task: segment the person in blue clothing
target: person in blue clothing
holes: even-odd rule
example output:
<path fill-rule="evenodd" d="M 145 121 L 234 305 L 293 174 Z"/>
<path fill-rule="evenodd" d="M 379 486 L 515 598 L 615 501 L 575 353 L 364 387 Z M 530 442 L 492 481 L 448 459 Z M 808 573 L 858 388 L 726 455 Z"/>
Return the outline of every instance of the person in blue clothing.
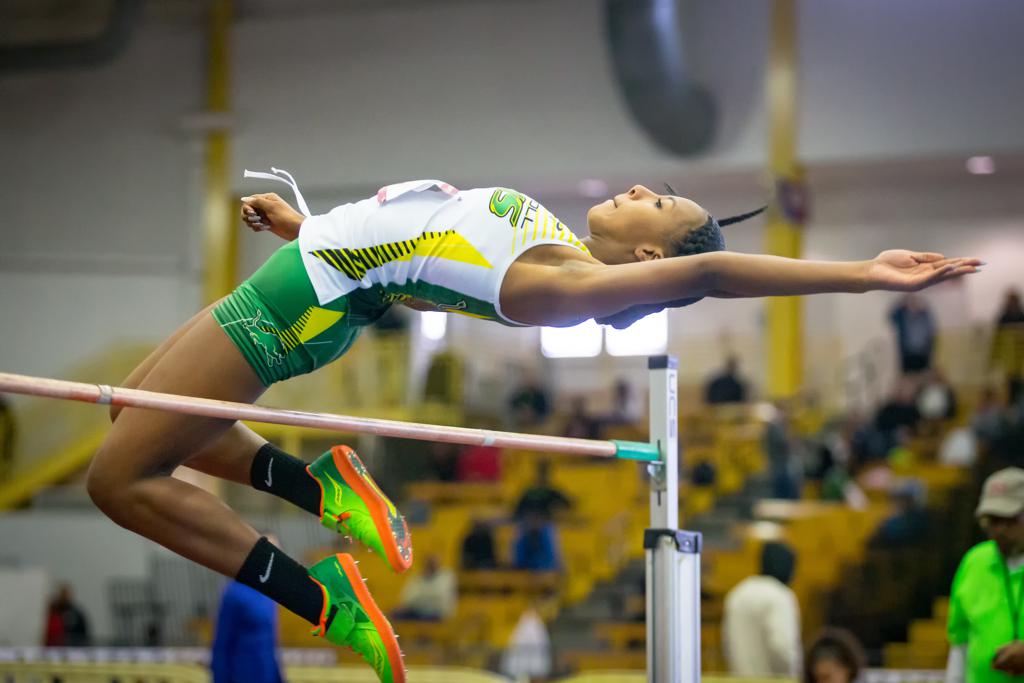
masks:
<path fill-rule="evenodd" d="M 278 608 L 274 601 L 253 589 L 236 581 L 231 581 L 227 585 L 223 595 L 218 615 L 211 658 L 211 666 L 213 683 L 284 683 L 277 657 L 278 635 Z M 273 535 L 264 534 L 272 544 L 278 545 L 278 541 Z"/>
<path fill-rule="evenodd" d="M 543 516 L 535 512 L 530 514 L 520 524 L 518 535 L 513 545 L 513 568 L 521 570 L 544 571 L 557 571 L 561 569 L 561 560 L 556 531 L 554 524 Z"/>

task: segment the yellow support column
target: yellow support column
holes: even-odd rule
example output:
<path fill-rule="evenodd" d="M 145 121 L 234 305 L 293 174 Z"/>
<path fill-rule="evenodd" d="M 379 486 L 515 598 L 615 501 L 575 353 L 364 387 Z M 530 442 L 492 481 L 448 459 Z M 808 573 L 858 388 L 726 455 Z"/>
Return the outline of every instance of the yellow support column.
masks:
<path fill-rule="evenodd" d="M 206 114 L 211 122 L 205 143 L 202 222 L 203 230 L 203 298 L 209 304 L 229 293 L 237 283 L 238 257 L 238 232 L 233 215 L 234 206 L 230 192 L 230 133 L 227 121 L 230 111 L 230 27 L 232 16 L 232 0 L 212 0 L 209 9 L 206 97 Z M 222 480 L 180 467 L 174 475 L 216 495 L 222 495 Z"/>
<path fill-rule="evenodd" d="M 203 227 L 204 263 L 203 268 L 203 296 L 207 303 L 214 301 L 230 292 L 237 283 L 238 234 L 233 217 L 233 204 L 230 194 L 230 135 L 226 125 L 215 124 L 207 134 L 204 162 Z M 220 118 L 227 119 L 230 107 L 230 25 L 232 13 L 231 0 L 214 0 L 210 3 L 207 78 L 207 114 L 215 122 Z"/>
<path fill-rule="evenodd" d="M 779 192 L 779 201 L 769 209 L 766 230 L 765 251 L 770 254 L 795 258 L 802 257 L 803 186 L 801 170 L 796 158 L 798 115 L 796 0 L 773 0 L 772 30 L 766 86 L 767 109 L 769 120 L 769 173 Z M 793 396 L 801 390 L 803 382 L 803 336 L 802 303 L 800 297 L 777 297 L 766 300 L 767 365 L 767 390 L 770 397 L 779 398 Z"/>

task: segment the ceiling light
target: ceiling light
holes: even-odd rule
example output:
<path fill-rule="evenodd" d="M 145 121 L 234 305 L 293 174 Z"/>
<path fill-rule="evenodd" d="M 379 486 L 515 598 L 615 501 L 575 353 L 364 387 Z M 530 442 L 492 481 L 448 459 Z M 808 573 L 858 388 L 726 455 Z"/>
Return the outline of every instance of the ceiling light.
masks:
<path fill-rule="evenodd" d="M 990 156 L 974 156 L 967 159 L 966 164 L 966 168 L 969 173 L 976 175 L 986 175 L 995 173 L 996 169 L 994 159 Z"/>
<path fill-rule="evenodd" d="M 608 185 L 603 180 L 597 179 L 583 179 L 578 184 L 578 190 L 582 196 L 590 198 L 599 198 L 606 197 L 608 193 Z"/>

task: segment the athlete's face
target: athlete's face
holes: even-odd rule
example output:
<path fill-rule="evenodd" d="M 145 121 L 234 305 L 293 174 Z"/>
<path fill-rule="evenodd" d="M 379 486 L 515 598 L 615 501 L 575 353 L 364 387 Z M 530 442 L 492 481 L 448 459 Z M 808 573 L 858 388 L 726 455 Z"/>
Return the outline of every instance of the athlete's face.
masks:
<path fill-rule="evenodd" d="M 691 200 L 671 195 L 659 195 L 643 185 L 635 185 L 630 190 L 591 208 L 588 213 L 588 224 L 591 237 L 587 244 L 596 258 L 606 263 L 623 263 L 658 259 L 666 256 L 673 237 L 683 230 L 700 226 L 707 220 L 707 211 Z"/>

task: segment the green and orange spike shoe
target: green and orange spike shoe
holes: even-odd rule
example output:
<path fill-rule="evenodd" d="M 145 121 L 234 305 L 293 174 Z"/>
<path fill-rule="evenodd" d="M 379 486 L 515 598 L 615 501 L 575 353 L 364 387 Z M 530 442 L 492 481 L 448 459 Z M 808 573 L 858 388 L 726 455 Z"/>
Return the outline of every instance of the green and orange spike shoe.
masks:
<path fill-rule="evenodd" d="M 349 535 L 385 559 L 395 572 L 402 573 L 411 568 L 413 557 L 410 534 L 404 518 L 376 484 L 355 452 L 346 445 L 338 445 L 322 455 L 307 467 L 308 472 L 319 484 L 322 490 L 320 515 L 322 524 L 329 529 Z"/>
<path fill-rule="evenodd" d="M 365 585 L 352 556 L 341 553 L 322 560 L 309 569 L 310 577 L 319 584 L 324 594 L 324 606 L 320 622 L 312 631 L 312 635 L 322 637 L 334 644 L 347 647 L 362 657 L 374 670 L 382 683 L 405 683 L 404 665 L 396 636 L 389 622 L 379 608 Z"/>

